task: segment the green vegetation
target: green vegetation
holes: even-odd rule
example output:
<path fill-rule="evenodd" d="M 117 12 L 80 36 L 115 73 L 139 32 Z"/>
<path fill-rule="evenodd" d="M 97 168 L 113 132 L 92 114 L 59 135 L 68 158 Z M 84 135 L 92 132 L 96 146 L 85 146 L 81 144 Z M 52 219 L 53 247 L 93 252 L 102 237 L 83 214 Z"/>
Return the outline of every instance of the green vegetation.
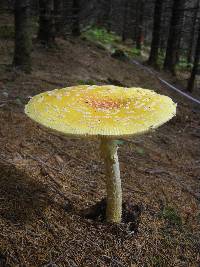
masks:
<path fill-rule="evenodd" d="M 84 37 L 90 41 L 98 44 L 105 48 L 105 49 L 111 51 L 109 52 L 115 53 L 115 51 L 119 50 L 123 51 L 126 56 L 129 57 L 141 56 L 141 50 L 138 49 L 134 47 L 130 47 L 126 45 L 122 42 L 121 37 L 117 35 L 117 34 L 113 32 L 109 32 L 104 28 L 102 28 L 92 27 L 88 29 L 83 33 L 83 37 Z"/>
<path fill-rule="evenodd" d="M 160 67 L 162 67 L 164 63 L 165 55 L 163 52 L 160 52 L 158 56 L 158 60 L 157 63 L 158 67 L 162 68 Z"/>
<path fill-rule="evenodd" d="M 101 28 L 94 26 L 86 30 L 83 34 L 84 37 L 90 41 L 94 42 L 98 44 L 99 44 L 106 49 L 111 51 L 113 53 L 118 49 L 122 50 L 128 57 L 137 57 L 141 56 L 141 50 L 136 48 L 137 47 L 132 47 L 125 45 L 122 41 L 120 36 L 113 32 L 108 32 L 105 28 Z M 179 62 L 176 67 L 177 70 L 182 70 L 180 71 L 188 70 L 190 71 L 193 65 L 188 63 L 186 57 L 181 57 Z M 165 56 L 165 52 L 161 51 L 159 52 L 158 61 L 158 67 L 162 68 L 164 62 Z M 149 44 L 146 44 L 143 48 L 144 49 L 142 50 L 149 49 Z"/>
<path fill-rule="evenodd" d="M 188 63 L 188 62 L 185 56 L 182 56 L 176 66 L 176 70 L 183 71 L 191 71 L 191 70 L 193 66 L 193 64 L 192 63 Z M 165 53 L 162 52 L 164 51 L 160 51 L 158 56 L 158 60 L 157 64 L 160 69 L 161 69 L 164 63 L 165 57 Z"/>
<path fill-rule="evenodd" d="M 127 52 L 128 56 L 132 57 L 137 56 L 141 56 L 141 50 L 134 47 L 132 48 L 127 48 Z"/>
<path fill-rule="evenodd" d="M 113 32 L 109 32 L 104 28 L 91 27 L 83 34 L 87 39 L 94 42 L 98 42 L 104 45 L 110 45 L 115 46 L 115 44 L 119 43 L 121 39 L 119 36 L 118 36 Z"/>
<path fill-rule="evenodd" d="M 165 207 L 162 212 L 162 217 L 170 223 L 170 224 L 175 225 L 180 227 L 181 225 L 182 227 L 182 220 L 180 216 L 177 212 L 173 207 L 167 206 L 169 207 Z"/>
<path fill-rule="evenodd" d="M 145 150 L 144 149 L 140 147 L 136 147 L 135 149 L 138 154 L 143 155 L 145 154 Z"/>
<path fill-rule="evenodd" d="M 84 85 L 94 85 L 97 83 L 95 81 L 91 79 L 86 79 L 88 80 L 80 80 L 76 81 L 79 83 L 77 84 Z"/>
<path fill-rule="evenodd" d="M 187 58 L 182 57 L 177 65 L 176 69 L 182 71 L 186 70 L 191 71 L 191 70 L 193 66 L 193 64 L 191 63 L 187 63 L 189 62 L 185 59 Z"/>

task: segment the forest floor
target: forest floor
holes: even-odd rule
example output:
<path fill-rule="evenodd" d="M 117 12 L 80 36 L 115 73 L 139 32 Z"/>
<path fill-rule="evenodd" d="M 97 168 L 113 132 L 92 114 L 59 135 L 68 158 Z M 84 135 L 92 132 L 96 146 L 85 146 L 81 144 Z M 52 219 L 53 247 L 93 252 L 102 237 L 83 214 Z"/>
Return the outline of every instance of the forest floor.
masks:
<path fill-rule="evenodd" d="M 161 85 L 157 79 L 131 63 L 112 58 L 108 52 L 85 40 L 75 39 L 67 40 L 57 39 L 58 49 L 44 49 L 35 43 L 33 53 L 33 70 L 31 74 L 24 74 L 8 66 L 12 62 L 13 40 L 2 40 L 0 42 L 0 157 L 0 266 L 9 267 L 25 266 L 36 267 L 78 266 L 87 267 L 129 267 L 156 266 L 197 267 L 200 263 L 200 133 L 200 108 Z M 105 197 L 104 168 L 98 152 L 98 142 L 78 139 L 66 139 L 49 133 L 43 130 L 25 116 L 23 110 L 25 105 L 31 96 L 44 91 L 67 86 L 86 83 L 107 84 L 116 84 L 126 86 L 137 86 L 152 89 L 172 97 L 178 104 L 177 116 L 164 126 L 149 134 L 126 140 L 119 150 L 123 191 L 123 198 L 141 209 L 141 214 L 136 218 L 138 223 L 134 231 L 130 231 L 128 227 L 122 224 L 117 227 L 113 225 L 84 218 L 80 213 Z"/>

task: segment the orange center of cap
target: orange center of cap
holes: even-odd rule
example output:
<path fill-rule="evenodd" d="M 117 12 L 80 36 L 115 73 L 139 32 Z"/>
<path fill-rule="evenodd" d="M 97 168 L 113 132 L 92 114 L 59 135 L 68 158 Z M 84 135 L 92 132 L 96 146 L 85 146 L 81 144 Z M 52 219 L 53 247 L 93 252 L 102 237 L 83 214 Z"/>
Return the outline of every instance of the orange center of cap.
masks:
<path fill-rule="evenodd" d="M 88 104 L 93 108 L 96 109 L 117 109 L 123 106 L 124 106 L 125 103 L 119 100 L 109 99 L 104 99 L 90 98 L 86 98 L 88 99 L 84 102 Z"/>

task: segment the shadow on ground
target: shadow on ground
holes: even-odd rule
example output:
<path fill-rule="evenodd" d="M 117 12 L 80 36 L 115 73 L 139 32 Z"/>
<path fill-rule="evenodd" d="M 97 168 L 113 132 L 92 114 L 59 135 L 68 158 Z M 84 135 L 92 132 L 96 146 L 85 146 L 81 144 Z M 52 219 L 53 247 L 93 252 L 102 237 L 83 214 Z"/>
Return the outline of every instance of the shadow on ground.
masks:
<path fill-rule="evenodd" d="M 35 219 L 36 215 L 46 208 L 50 203 L 50 198 L 47 190 L 44 185 L 40 182 L 34 181 L 33 178 L 20 170 L 13 166 L 9 166 L 6 164 L 0 163 L 0 194 L 1 198 L 0 205 L 0 216 L 6 220 L 10 221 L 11 223 L 18 224 L 18 223 L 22 224 Z"/>

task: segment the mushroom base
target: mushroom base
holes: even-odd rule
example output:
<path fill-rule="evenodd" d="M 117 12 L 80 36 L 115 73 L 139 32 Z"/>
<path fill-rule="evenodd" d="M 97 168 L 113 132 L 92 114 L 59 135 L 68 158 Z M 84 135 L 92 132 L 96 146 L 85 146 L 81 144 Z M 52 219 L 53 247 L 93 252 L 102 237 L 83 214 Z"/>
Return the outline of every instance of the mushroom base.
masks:
<path fill-rule="evenodd" d="M 117 141 L 104 138 L 103 139 L 102 137 L 100 146 L 101 154 L 101 155 L 104 161 L 106 170 L 106 179 L 107 197 L 106 220 L 109 222 L 119 223 L 121 222 L 122 212 L 122 191 L 121 186 L 120 171 L 118 158 L 117 151 L 118 148 Z"/>

